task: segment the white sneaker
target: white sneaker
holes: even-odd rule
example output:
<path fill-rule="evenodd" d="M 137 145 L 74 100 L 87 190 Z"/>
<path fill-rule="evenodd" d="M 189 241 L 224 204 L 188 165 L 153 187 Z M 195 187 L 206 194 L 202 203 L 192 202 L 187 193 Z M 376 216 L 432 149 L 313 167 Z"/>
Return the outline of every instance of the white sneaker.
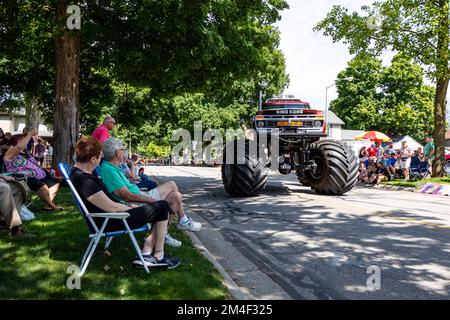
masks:
<path fill-rule="evenodd" d="M 182 242 L 173 238 L 168 232 L 165 236 L 165 245 L 171 246 L 174 247 L 180 247 L 182 244 Z"/>
<path fill-rule="evenodd" d="M 193 221 L 192 219 L 186 216 L 188 219 L 187 221 L 183 223 L 180 220 L 177 224 L 177 228 L 181 230 L 185 230 L 188 231 L 195 232 L 200 230 L 202 226 L 201 223 Z"/>

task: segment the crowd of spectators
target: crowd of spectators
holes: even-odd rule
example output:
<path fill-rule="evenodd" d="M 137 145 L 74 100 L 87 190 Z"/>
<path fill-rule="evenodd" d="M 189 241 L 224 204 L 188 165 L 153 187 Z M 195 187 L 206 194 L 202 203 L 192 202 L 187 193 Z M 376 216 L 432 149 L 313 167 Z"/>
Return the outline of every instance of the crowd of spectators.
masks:
<path fill-rule="evenodd" d="M 81 137 L 75 146 L 76 154 L 76 162 L 71 171 L 70 178 L 82 200 L 90 212 L 127 212 L 131 215 L 127 219 L 130 228 L 139 228 L 148 224 L 152 226 L 145 240 L 142 251 L 146 266 L 151 267 L 165 267 L 169 269 L 177 267 L 181 260 L 177 257 L 173 257 L 165 253 L 164 246 L 180 247 L 182 243 L 170 235 L 169 228 L 171 221 L 176 218 L 178 229 L 192 232 L 199 231 L 202 226 L 190 217 L 183 203 L 182 195 L 174 181 L 157 183 L 145 174 L 144 163 L 133 154 L 130 158 L 125 146 L 120 139 L 109 137 L 116 124 L 114 118 L 106 117 L 101 125 L 97 127 L 90 137 Z M 1 161 L 4 174 L 0 174 L 0 228 L 9 230 L 12 236 L 30 235 L 22 227 L 21 212 L 25 199 L 33 190 L 43 202 L 42 211 L 52 211 L 64 209 L 55 204 L 55 198 L 63 178 L 57 176 L 42 167 L 47 148 L 45 142 L 39 138 L 37 129 L 24 129 L 23 134 L 11 136 L 0 129 L 0 147 Z M 119 220 L 112 219 L 105 230 L 112 231 L 123 228 Z M 132 263 L 138 266 L 142 265 L 142 261 L 136 257 Z M 99 225 L 104 221 L 102 217 L 94 222 Z"/>
<path fill-rule="evenodd" d="M 11 133 L 4 133 L 0 127 L 0 165 L 1 169 L 0 176 L 0 192 L 1 196 L 0 203 L 0 229 L 8 229 L 12 236 L 16 236 L 29 235 L 22 226 L 20 214 L 24 201 L 29 200 L 32 190 L 36 193 L 43 203 L 42 211 L 54 211 L 63 209 L 55 204 L 54 200 L 59 189 L 61 181 L 52 176 L 51 173 L 43 168 L 45 156 L 48 154 L 50 147 L 45 141 L 38 136 L 38 129 L 23 128 L 22 134 L 11 135 Z"/>
<path fill-rule="evenodd" d="M 434 153 L 435 149 L 432 138 L 426 138 L 426 144 L 425 148 L 420 146 L 416 150 L 412 150 L 408 145 L 408 141 L 402 141 L 401 148 L 396 150 L 391 143 L 384 149 L 381 142 L 375 142 L 369 147 L 362 147 L 359 152 L 359 171 L 358 182 L 364 184 L 377 187 L 383 182 L 398 179 L 409 181 L 417 177 L 422 179 L 428 177 L 431 173 L 432 163 L 434 159 Z"/>

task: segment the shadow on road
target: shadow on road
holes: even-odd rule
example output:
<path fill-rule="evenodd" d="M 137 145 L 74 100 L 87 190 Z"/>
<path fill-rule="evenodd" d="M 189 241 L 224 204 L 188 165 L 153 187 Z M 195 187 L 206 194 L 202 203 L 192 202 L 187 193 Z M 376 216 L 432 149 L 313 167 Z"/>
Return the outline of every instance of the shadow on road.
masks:
<path fill-rule="evenodd" d="M 318 299 L 448 299 L 450 282 L 450 230 L 419 223 L 428 216 L 414 216 L 414 221 L 403 219 L 407 213 L 400 210 L 393 210 L 377 214 L 332 208 L 332 202 L 329 206 L 318 204 L 312 199 L 303 199 L 296 197 L 277 185 L 270 185 L 260 196 L 249 198 L 232 198 L 224 191 L 220 179 L 200 177 L 158 176 L 162 181 L 173 180 L 179 185 L 189 207 L 214 227 L 245 256 L 283 288 L 294 299 L 308 298 L 301 292 L 310 291 Z M 370 274 L 366 272 L 369 266 L 378 266 L 381 271 L 381 290 L 369 290 L 366 284 Z M 227 259 L 219 252 L 214 252 L 223 263 Z M 300 192 L 312 193 L 308 188 Z"/>

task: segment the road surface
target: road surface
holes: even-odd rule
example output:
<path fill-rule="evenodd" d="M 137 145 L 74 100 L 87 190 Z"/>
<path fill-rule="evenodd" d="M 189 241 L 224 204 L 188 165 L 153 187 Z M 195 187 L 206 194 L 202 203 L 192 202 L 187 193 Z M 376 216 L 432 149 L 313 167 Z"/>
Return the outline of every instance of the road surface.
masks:
<path fill-rule="evenodd" d="M 184 196 L 185 202 L 193 217 L 205 225 L 196 235 L 220 263 L 248 297 L 256 299 L 450 299 L 450 198 L 409 192 L 357 187 L 345 195 L 334 197 L 317 195 L 308 188 L 300 186 L 294 175 L 285 176 L 275 173 L 271 174 L 267 188 L 260 196 L 249 198 L 231 198 L 222 187 L 220 168 L 152 166 L 146 168 L 146 172 L 154 174 L 159 181 L 175 180 Z"/>

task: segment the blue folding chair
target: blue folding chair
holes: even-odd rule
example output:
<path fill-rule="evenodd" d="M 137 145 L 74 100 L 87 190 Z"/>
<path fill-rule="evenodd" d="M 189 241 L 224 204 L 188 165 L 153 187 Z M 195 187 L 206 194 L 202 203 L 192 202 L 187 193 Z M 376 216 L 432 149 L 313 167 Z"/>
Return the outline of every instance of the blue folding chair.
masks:
<path fill-rule="evenodd" d="M 91 240 L 81 261 L 79 277 L 83 276 L 101 238 L 104 237 L 106 238 L 105 250 L 107 250 L 113 239 L 113 237 L 125 234 L 128 234 L 135 250 L 146 272 L 150 272 L 146 265 L 139 246 L 133 233 L 149 231 L 150 227 L 148 224 L 140 228 L 132 229 L 131 230 L 126 220 L 129 216 L 129 213 L 125 212 L 97 213 L 90 213 L 82 201 L 78 193 L 72 183 L 69 176 L 70 168 L 66 163 L 59 163 L 58 166 L 64 178 L 69 186 L 76 203 L 90 231 L 89 237 Z M 104 232 L 109 219 L 118 219 L 122 220 L 124 226 L 123 230 L 111 232 Z M 100 230 L 92 218 L 105 218 Z"/>
<path fill-rule="evenodd" d="M 411 180 L 422 180 L 428 177 L 431 173 L 429 170 L 428 166 L 429 166 L 427 161 L 422 161 L 416 166 L 411 166 L 410 171 L 411 176 Z"/>

